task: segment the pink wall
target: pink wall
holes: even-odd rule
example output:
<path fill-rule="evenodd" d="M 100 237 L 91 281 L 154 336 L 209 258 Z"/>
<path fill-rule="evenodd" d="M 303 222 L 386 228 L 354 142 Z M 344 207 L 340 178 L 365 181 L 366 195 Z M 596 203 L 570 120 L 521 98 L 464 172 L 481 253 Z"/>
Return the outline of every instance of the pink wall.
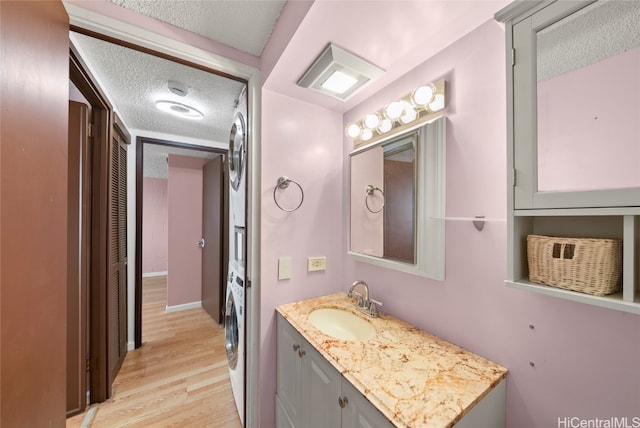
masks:
<path fill-rule="evenodd" d="M 482 232 L 477 232 L 470 222 L 449 221 L 446 228 L 446 281 L 438 282 L 353 261 L 346 254 L 347 243 L 344 241 L 345 271 L 343 283 L 357 278 L 369 282 L 372 297 L 382 301 L 387 312 L 501 364 L 510 370 L 507 387 L 507 426 L 515 428 L 556 427 L 559 417 L 606 418 L 616 416 L 637 416 L 640 399 L 640 343 L 637 339 L 640 328 L 640 317 L 628 314 L 504 287 L 506 256 L 506 223 L 489 221 Z M 381 107 L 390 100 L 407 93 L 417 85 L 443 77 L 447 80 L 451 104 L 447 111 L 447 217 L 470 217 L 481 215 L 491 218 L 506 218 L 506 116 L 504 30 L 492 20 L 434 56 L 345 115 L 345 124 Z M 348 192 L 347 169 L 345 165 L 343 191 Z M 345 137 L 344 163 L 351 145 Z M 348 228 L 348 217 L 344 215 L 343 226 Z"/>
<path fill-rule="evenodd" d="M 342 119 L 340 114 L 266 90 L 262 90 L 262 173 L 261 238 L 261 337 L 259 370 L 260 396 L 260 423 L 262 427 L 274 427 L 276 344 L 275 307 L 281 304 L 348 289 L 348 285 L 343 281 L 341 248 L 342 238 L 342 179 Z M 277 178 L 285 174 L 300 183 L 305 193 L 304 203 L 296 212 L 287 213 L 277 208 L 272 197 Z M 292 256 L 292 278 L 287 280 L 277 280 L 279 256 Z M 307 273 L 307 257 L 327 256 L 327 271 Z M 290 186 L 285 192 L 293 194 L 296 186 Z"/>
<path fill-rule="evenodd" d="M 538 83 L 538 157 L 539 167 L 538 190 L 580 190 L 618 188 L 640 185 L 640 86 L 637 79 L 640 74 L 640 47 L 585 67 Z"/>
<path fill-rule="evenodd" d="M 168 196 L 168 273 L 167 306 L 169 307 L 201 301 L 201 280 L 202 276 L 201 249 L 196 242 L 202 238 L 202 167 L 207 160 L 173 155 L 169 155 Z"/>
<path fill-rule="evenodd" d="M 168 181 L 164 179 L 145 177 L 143 181 L 143 231 L 142 270 L 143 274 L 164 272 L 168 270 L 167 264 L 168 250 L 167 197 Z"/>

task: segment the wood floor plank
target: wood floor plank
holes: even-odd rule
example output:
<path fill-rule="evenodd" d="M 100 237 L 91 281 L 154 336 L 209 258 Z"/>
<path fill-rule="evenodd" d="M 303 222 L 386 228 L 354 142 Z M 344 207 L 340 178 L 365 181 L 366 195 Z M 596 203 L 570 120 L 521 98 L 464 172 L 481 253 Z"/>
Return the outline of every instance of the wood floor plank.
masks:
<path fill-rule="evenodd" d="M 99 404 L 91 427 L 196 427 L 239 428 L 241 424 L 236 410 L 230 383 L 224 343 L 224 331 L 200 308 L 170 313 L 166 313 L 166 276 L 143 279 L 143 345 L 140 349 L 129 351 L 114 382 L 112 396 L 107 402 Z M 84 418 L 83 414 L 67 419 L 67 428 L 81 427 Z"/>

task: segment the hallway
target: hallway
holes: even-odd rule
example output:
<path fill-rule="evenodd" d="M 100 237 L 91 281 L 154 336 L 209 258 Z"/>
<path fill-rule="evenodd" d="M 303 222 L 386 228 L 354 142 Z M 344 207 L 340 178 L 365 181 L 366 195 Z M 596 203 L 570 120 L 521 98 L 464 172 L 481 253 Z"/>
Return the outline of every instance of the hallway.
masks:
<path fill-rule="evenodd" d="M 167 277 L 144 278 L 143 285 L 143 345 L 140 349 L 129 351 L 114 383 L 112 397 L 106 402 L 99 405 L 90 427 L 163 427 L 167 426 L 222 427 L 236 428 L 241 427 L 229 381 L 229 375 L 224 345 L 224 331 L 200 308 L 165 314 Z M 80 427 L 84 418 L 84 414 L 67 419 L 67 427 Z"/>

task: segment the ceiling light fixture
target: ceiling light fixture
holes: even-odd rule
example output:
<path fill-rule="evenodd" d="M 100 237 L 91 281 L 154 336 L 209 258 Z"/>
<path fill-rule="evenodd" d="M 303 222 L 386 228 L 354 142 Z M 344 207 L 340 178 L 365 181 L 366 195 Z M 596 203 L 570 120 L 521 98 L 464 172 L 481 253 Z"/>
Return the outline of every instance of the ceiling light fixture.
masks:
<path fill-rule="evenodd" d="M 351 123 L 345 128 L 345 132 L 348 137 L 354 139 L 355 143 L 369 142 L 373 143 L 384 135 L 390 132 L 396 127 L 400 130 L 411 129 L 417 125 L 434 119 L 442 115 L 441 111 L 446 107 L 445 79 L 419 86 L 415 90 L 399 99 L 388 103 L 385 107 L 374 113 L 367 114 L 362 120 Z"/>
<path fill-rule="evenodd" d="M 160 100 L 155 102 L 155 106 L 160 110 L 174 115 L 180 117 L 195 120 L 203 119 L 204 115 L 200 111 L 188 105 L 172 101 L 166 100 Z"/>
<path fill-rule="evenodd" d="M 345 50 L 330 43 L 296 83 L 300 86 L 313 89 L 343 101 L 347 99 L 367 83 L 381 75 L 384 70 Z"/>

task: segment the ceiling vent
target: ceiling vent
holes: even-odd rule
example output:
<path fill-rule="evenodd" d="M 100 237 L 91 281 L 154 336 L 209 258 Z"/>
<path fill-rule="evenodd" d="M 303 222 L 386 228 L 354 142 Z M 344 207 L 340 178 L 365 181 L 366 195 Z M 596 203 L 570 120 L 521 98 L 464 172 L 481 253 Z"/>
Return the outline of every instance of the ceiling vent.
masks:
<path fill-rule="evenodd" d="M 344 101 L 366 84 L 383 74 L 384 70 L 345 50 L 330 43 L 297 82 L 299 86 L 310 88 Z"/>

